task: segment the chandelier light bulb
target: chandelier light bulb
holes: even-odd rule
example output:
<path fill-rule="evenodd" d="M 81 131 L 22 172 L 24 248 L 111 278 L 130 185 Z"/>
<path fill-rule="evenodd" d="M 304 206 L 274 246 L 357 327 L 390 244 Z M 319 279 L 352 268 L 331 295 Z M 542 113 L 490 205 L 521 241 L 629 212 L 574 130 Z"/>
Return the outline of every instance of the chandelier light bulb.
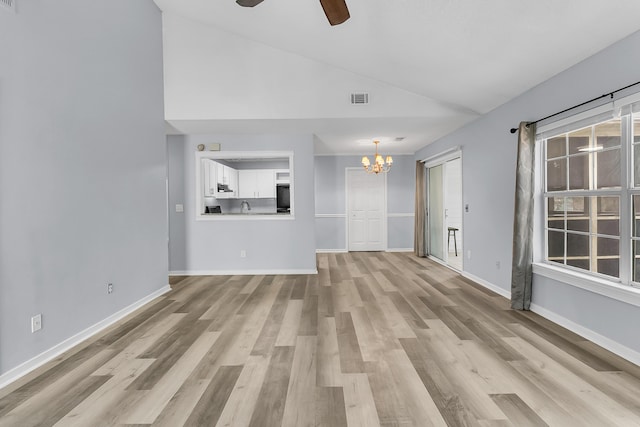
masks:
<path fill-rule="evenodd" d="M 363 167 L 367 173 L 373 173 L 377 174 L 381 172 L 386 173 L 390 170 L 393 160 L 391 156 L 386 156 L 386 162 L 382 155 L 378 154 L 378 147 L 379 141 L 373 141 L 376 147 L 375 154 L 373 158 L 373 166 L 367 156 L 363 156 L 361 162 Z"/>

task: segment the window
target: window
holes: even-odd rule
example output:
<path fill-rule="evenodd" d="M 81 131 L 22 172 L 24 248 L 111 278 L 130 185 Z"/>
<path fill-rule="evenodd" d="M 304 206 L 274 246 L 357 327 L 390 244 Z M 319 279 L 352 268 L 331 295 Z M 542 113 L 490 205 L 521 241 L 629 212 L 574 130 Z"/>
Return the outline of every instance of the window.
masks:
<path fill-rule="evenodd" d="M 293 152 L 265 152 L 261 151 L 229 152 L 196 151 L 195 156 L 195 211 L 197 220 L 235 220 L 294 219 Z"/>
<path fill-rule="evenodd" d="M 538 136 L 543 142 L 543 159 L 544 179 L 542 195 L 544 204 L 544 259 L 547 263 L 571 270 L 581 271 L 632 286 L 640 286 L 640 114 L 632 112 L 631 106 L 627 106 L 626 114 L 614 117 L 594 119 L 590 125 L 580 121 L 573 130 L 570 124 L 557 133 L 548 130 Z"/>

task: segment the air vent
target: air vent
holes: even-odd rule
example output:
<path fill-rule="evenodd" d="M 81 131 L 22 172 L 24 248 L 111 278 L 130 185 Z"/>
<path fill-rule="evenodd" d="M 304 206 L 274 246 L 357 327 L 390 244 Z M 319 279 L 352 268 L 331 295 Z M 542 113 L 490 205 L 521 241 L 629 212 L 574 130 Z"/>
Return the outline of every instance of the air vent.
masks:
<path fill-rule="evenodd" d="M 3 9 L 7 9 L 12 11 L 15 12 L 15 4 L 16 0 L 0 0 L 0 5 Z"/>
<path fill-rule="evenodd" d="M 369 94 L 367 93 L 352 93 L 351 96 L 351 104 L 355 105 L 359 105 L 368 104 L 369 102 Z"/>
<path fill-rule="evenodd" d="M 393 140 L 396 142 L 400 142 L 402 141 L 407 137 L 397 137 Z"/>

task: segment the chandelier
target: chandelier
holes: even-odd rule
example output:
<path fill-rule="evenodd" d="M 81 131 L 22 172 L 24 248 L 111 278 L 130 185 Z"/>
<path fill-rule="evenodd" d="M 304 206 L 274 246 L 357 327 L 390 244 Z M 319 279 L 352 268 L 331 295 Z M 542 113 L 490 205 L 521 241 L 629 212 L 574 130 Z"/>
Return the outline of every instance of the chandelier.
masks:
<path fill-rule="evenodd" d="M 391 168 L 393 161 L 391 156 L 386 156 L 386 163 L 383 159 L 382 155 L 378 154 L 378 147 L 379 141 L 373 141 L 376 147 L 376 150 L 374 159 L 374 163 L 372 166 L 369 159 L 366 155 L 362 157 L 362 164 L 364 168 L 367 173 L 373 173 L 377 174 L 381 172 L 387 173 Z"/>

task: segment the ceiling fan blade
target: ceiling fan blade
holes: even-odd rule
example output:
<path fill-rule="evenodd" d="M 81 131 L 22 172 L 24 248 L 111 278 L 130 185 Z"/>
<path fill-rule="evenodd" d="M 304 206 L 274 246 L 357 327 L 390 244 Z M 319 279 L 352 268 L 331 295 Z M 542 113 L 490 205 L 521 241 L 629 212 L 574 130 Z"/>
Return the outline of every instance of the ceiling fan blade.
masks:
<path fill-rule="evenodd" d="M 253 7 L 257 5 L 263 1 L 264 0 L 236 0 L 236 3 L 241 6 L 246 7 Z"/>
<path fill-rule="evenodd" d="M 345 0 L 319 0 L 324 10 L 326 16 L 329 22 L 333 26 L 338 25 L 344 22 L 350 18 L 349 11 L 345 2 Z"/>

